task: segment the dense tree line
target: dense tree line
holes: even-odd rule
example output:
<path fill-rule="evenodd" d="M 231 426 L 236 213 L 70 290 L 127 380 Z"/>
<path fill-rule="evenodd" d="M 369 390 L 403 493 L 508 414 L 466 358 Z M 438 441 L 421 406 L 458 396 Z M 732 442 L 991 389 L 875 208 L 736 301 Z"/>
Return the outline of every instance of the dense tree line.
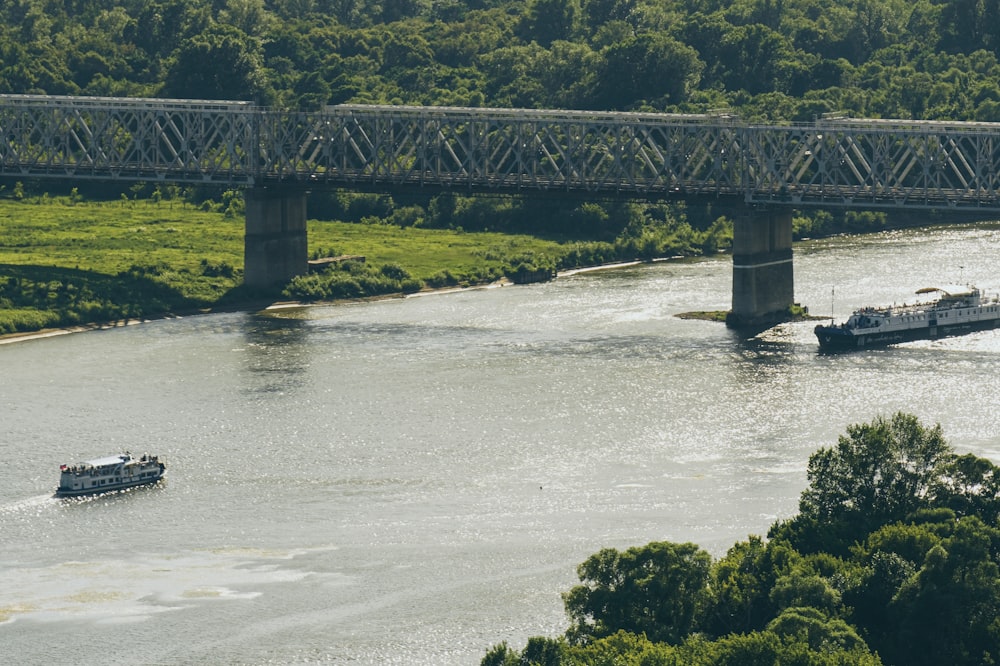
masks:
<path fill-rule="evenodd" d="M 242 99 L 290 108 L 310 108 L 345 102 L 699 112 L 726 107 L 754 120 L 809 120 L 823 113 L 847 113 L 862 117 L 1000 121 L 1000 4 L 995 0 L 847 0 L 735 0 L 438 0 L 119 0 L 1 0 L 0 11 L 0 92 Z"/>
<path fill-rule="evenodd" d="M 693 544 L 658 542 L 621 551 L 607 548 L 592 556 L 577 569 L 581 583 L 563 596 L 571 625 L 562 638 L 534 638 L 519 652 L 501 643 L 484 656 L 482 666 L 640 664 L 647 666 L 763 664 L 953 666 L 996 664 L 1000 655 L 1000 468 L 971 454 L 959 455 L 946 443 L 939 426 L 925 427 L 912 415 L 899 413 L 850 427 L 834 446 L 820 449 L 808 460 L 808 487 L 801 495 L 798 516 L 774 524 L 766 539 L 754 536 L 736 544 L 718 561 Z"/>

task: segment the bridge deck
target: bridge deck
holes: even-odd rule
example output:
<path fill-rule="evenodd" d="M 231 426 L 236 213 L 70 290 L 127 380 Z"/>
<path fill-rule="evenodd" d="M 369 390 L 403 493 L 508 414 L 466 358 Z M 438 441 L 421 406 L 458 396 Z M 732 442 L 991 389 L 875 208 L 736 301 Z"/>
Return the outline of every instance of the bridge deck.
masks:
<path fill-rule="evenodd" d="M 828 119 L 809 124 L 761 125 L 746 123 L 732 116 L 509 109 L 344 105 L 307 113 L 257 107 L 247 102 L 12 95 L 0 95 L 0 172 L 1 176 L 219 184 L 246 187 L 279 183 L 311 188 L 392 187 L 416 186 L 428 189 L 507 192 L 575 192 L 614 197 L 735 196 L 750 204 L 1000 210 L 1000 124 L 847 119 Z"/>

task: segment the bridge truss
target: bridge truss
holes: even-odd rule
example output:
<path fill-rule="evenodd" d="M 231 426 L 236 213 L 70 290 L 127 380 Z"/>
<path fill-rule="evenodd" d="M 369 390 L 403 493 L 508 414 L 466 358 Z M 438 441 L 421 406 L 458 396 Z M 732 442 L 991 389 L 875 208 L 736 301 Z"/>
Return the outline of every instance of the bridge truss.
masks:
<path fill-rule="evenodd" d="M 421 187 L 429 191 L 494 192 L 578 192 L 591 195 L 644 198 L 706 196 L 738 197 L 750 204 L 984 209 L 1000 211 L 1000 124 L 857 120 L 824 120 L 809 124 L 753 125 L 725 116 L 348 105 L 307 113 L 279 111 L 242 102 L 0 95 L 0 176 L 203 183 L 242 187 L 281 185 L 309 188 L 376 188 Z"/>

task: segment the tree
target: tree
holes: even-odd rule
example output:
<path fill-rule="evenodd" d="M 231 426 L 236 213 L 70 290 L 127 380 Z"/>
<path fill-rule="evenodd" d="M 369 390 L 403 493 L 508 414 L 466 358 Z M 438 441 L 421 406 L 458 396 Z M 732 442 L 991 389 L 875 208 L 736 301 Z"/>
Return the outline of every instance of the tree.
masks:
<path fill-rule="evenodd" d="M 776 580 L 789 571 L 791 562 L 799 557 L 791 548 L 778 542 L 765 543 L 759 536 L 752 536 L 746 541 L 740 542 L 731 547 L 725 556 L 712 566 L 710 582 L 711 595 L 700 628 L 716 636 L 732 633 L 743 633 L 762 629 L 774 616 L 774 607 L 771 600 L 771 592 Z"/>
<path fill-rule="evenodd" d="M 521 33 L 526 41 L 534 41 L 545 47 L 549 46 L 554 41 L 569 39 L 572 35 L 579 7 L 577 0 L 531 0 L 522 19 L 521 28 Z"/>
<path fill-rule="evenodd" d="M 873 53 L 893 42 L 895 38 L 899 33 L 899 23 L 890 4 L 873 0 L 862 0 L 855 6 L 855 15 L 846 41 L 849 46 L 849 59 L 853 62 L 862 62 L 870 58 Z"/>
<path fill-rule="evenodd" d="M 543 637 L 531 637 L 522 651 L 520 663 L 535 666 L 559 666 L 564 663 L 563 659 L 567 649 L 565 641 L 561 639 L 551 639 Z"/>
<path fill-rule="evenodd" d="M 767 626 L 767 631 L 793 638 L 805 643 L 814 651 L 829 652 L 839 649 L 848 650 L 862 649 L 867 651 L 868 647 L 854 628 L 841 619 L 830 617 L 815 607 L 792 607 L 785 610 Z"/>
<path fill-rule="evenodd" d="M 952 509 L 959 516 L 975 515 L 988 524 L 996 524 L 1000 517 L 1000 468 L 988 460 L 968 454 L 951 458 L 941 470 L 941 474 L 933 481 L 932 494 L 936 504 Z"/>
<path fill-rule="evenodd" d="M 493 646 L 487 653 L 480 662 L 480 666 L 521 666 L 522 663 L 515 650 L 511 649 L 505 642 Z"/>
<path fill-rule="evenodd" d="M 786 93 L 794 71 L 801 66 L 802 56 L 792 48 L 787 38 L 780 33 L 761 24 L 734 27 L 725 34 L 719 47 L 719 56 L 726 69 L 721 78 L 729 90 L 745 90 L 753 95 L 775 91 Z"/>
<path fill-rule="evenodd" d="M 836 447 L 820 449 L 810 457 L 807 469 L 809 487 L 801 494 L 799 507 L 802 524 L 811 521 L 820 529 L 831 527 L 843 532 L 841 539 L 858 540 L 882 525 L 901 520 L 912 512 L 930 504 L 931 490 L 942 467 L 949 459 L 951 450 L 943 438 L 940 425 L 925 429 L 914 415 L 898 413 L 887 420 L 879 416 L 869 424 L 852 425 L 848 427 L 846 436 L 839 437 Z"/>
<path fill-rule="evenodd" d="M 422 8 L 423 3 L 418 0 L 382 0 L 382 5 L 381 18 L 384 23 L 390 23 L 403 20 L 418 15 Z"/>
<path fill-rule="evenodd" d="M 636 633 L 645 633 L 650 640 L 677 643 L 690 633 L 704 603 L 711 560 L 709 554 L 690 543 L 653 542 L 643 547 L 633 547 L 623 552 L 613 549 L 605 549 L 587 559 L 577 570 L 582 583 L 563 596 L 566 610 L 573 624 L 567 634 L 573 642 L 582 642 L 610 635 L 620 630 Z"/>
<path fill-rule="evenodd" d="M 598 104 L 604 108 L 623 110 L 631 109 L 639 102 L 645 101 L 660 105 L 683 103 L 697 85 L 704 66 L 694 49 L 664 34 L 650 34 L 646 33 L 602 49 L 603 65 L 599 70 L 596 95 Z"/>
<path fill-rule="evenodd" d="M 624 551 L 605 549 L 592 556 L 577 569 L 582 583 L 563 596 L 571 626 L 561 639 L 531 639 L 521 654 L 499 645 L 488 656 L 490 666 L 582 664 L 653 664 L 694 666 L 741 665 L 879 666 L 883 656 L 888 664 L 913 666 L 995 664 L 1000 656 L 1000 527 L 996 520 L 998 468 L 987 460 L 953 454 L 942 438 L 940 426 L 923 427 L 914 416 L 901 413 L 850 427 L 835 447 L 819 450 L 809 460 L 809 487 L 802 494 L 799 517 L 773 527 L 769 542 L 755 536 L 736 544 L 716 564 L 694 545 L 657 542 Z M 811 552 L 804 554 L 794 547 L 799 543 Z M 837 553 L 823 552 L 829 542 Z"/>
<path fill-rule="evenodd" d="M 1000 45 L 993 42 L 996 32 L 995 24 L 998 17 L 998 6 L 996 0 L 953 0 L 942 5 L 939 29 L 941 37 L 941 47 L 950 51 L 960 52 L 982 48 L 990 48 L 997 49 Z"/>
<path fill-rule="evenodd" d="M 265 90 L 261 48 L 257 41 L 232 26 L 215 25 L 188 41 L 183 43 L 174 55 L 162 92 L 165 96 L 183 98 L 258 101 Z"/>
<path fill-rule="evenodd" d="M 885 643 L 886 633 L 890 630 L 886 625 L 887 609 L 900 588 L 916 571 L 916 567 L 903 557 L 895 553 L 879 551 L 871 554 L 859 580 L 844 595 L 845 602 L 853 608 L 850 618 L 853 624 L 861 630 L 870 644 L 877 649 Z"/>
<path fill-rule="evenodd" d="M 231 25 L 247 35 L 259 37 L 269 32 L 269 29 L 273 23 L 273 19 L 265 7 L 263 0 L 226 0 L 226 6 L 220 13 L 220 22 Z"/>
<path fill-rule="evenodd" d="M 141 3 L 138 9 L 132 12 L 124 36 L 153 58 L 162 58 L 167 56 L 181 44 L 208 29 L 212 21 L 210 5 L 192 0 L 161 0 L 157 2 Z"/>
<path fill-rule="evenodd" d="M 955 666 L 970 666 L 995 663 L 1000 656 L 1000 566 L 997 561 L 1000 550 L 1000 529 L 987 526 L 976 517 L 962 518 L 954 527 L 954 534 L 929 550 L 920 570 L 903 585 L 889 606 L 886 654 L 895 663 L 916 666 L 943 664 Z"/>
<path fill-rule="evenodd" d="M 842 611 L 841 594 L 833 588 L 825 578 L 810 572 L 797 570 L 790 574 L 783 576 L 776 581 L 770 593 L 770 597 L 772 604 L 783 612 L 788 609 L 806 607 L 834 615 Z"/>
<path fill-rule="evenodd" d="M 295 108 L 299 109 L 312 110 L 321 108 L 329 102 L 332 92 L 330 85 L 316 72 L 309 72 L 299 77 L 294 86 L 293 91 L 295 98 Z"/>
<path fill-rule="evenodd" d="M 511 107 L 540 107 L 540 101 L 548 95 L 535 75 L 541 67 L 541 63 L 549 53 L 536 43 L 526 45 L 500 48 L 481 58 L 481 67 L 486 76 L 486 96 L 498 104 Z"/>
<path fill-rule="evenodd" d="M 585 22 L 593 33 L 603 25 L 611 21 L 618 21 L 628 23 L 634 28 L 636 10 L 638 4 L 637 0 L 586 0 L 582 3 Z"/>

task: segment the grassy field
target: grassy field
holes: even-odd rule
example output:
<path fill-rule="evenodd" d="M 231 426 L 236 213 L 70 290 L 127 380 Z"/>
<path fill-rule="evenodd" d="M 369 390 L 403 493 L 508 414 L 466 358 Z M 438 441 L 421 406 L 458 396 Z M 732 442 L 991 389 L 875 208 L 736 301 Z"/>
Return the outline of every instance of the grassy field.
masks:
<path fill-rule="evenodd" d="M 442 271 L 449 271 L 457 275 L 475 275 L 490 267 L 499 267 L 509 258 L 522 254 L 542 254 L 557 258 L 565 252 L 564 246 L 558 243 L 529 236 L 482 232 L 476 233 L 384 225 L 369 225 L 311 221 L 308 226 L 310 253 L 320 248 L 327 255 L 356 254 L 365 256 L 368 262 L 377 265 L 396 264 L 418 279 L 425 280 Z"/>
<path fill-rule="evenodd" d="M 165 314 L 277 297 L 281 294 L 249 294 L 242 286 L 244 217 L 206 211 L 178 202 L 145 200 L 84 203 L 69 199 L 42 197 L 20 201 L 0 199 L 0 334 Z M 395 265 L 421 283 L 445 271 L 463 283 L 495 272 L 511 258 L 520 255 L 559 257 L 566 251 L 561 244 L 526 236 L 310 221 L 308 225 L 310 255 L 363 254 L 369 267 Z"/>
<path fill-rule="evenodd" d="M 51 268 L 55 277 L 69 270 L 98 279 L 116 276 L 134 266 L 167 267 L 179 278 L 167 280 L 181 293 L 197 302 L 210 303 L 234 286 L 235 281 L 218 280 L 202 274 L 201 261 L 218 265 L 226 264 L 241 269 L 243 261 L 243 219 L 226 219 L 222 214 L 205 212 L 177 203 L 128 202 L 70 203 L 57 200 L 40 199 L 27 202 L 0 200 L 0 276 L 7 276 L 18 268 L 27 268 L 36 276 Z"/>

